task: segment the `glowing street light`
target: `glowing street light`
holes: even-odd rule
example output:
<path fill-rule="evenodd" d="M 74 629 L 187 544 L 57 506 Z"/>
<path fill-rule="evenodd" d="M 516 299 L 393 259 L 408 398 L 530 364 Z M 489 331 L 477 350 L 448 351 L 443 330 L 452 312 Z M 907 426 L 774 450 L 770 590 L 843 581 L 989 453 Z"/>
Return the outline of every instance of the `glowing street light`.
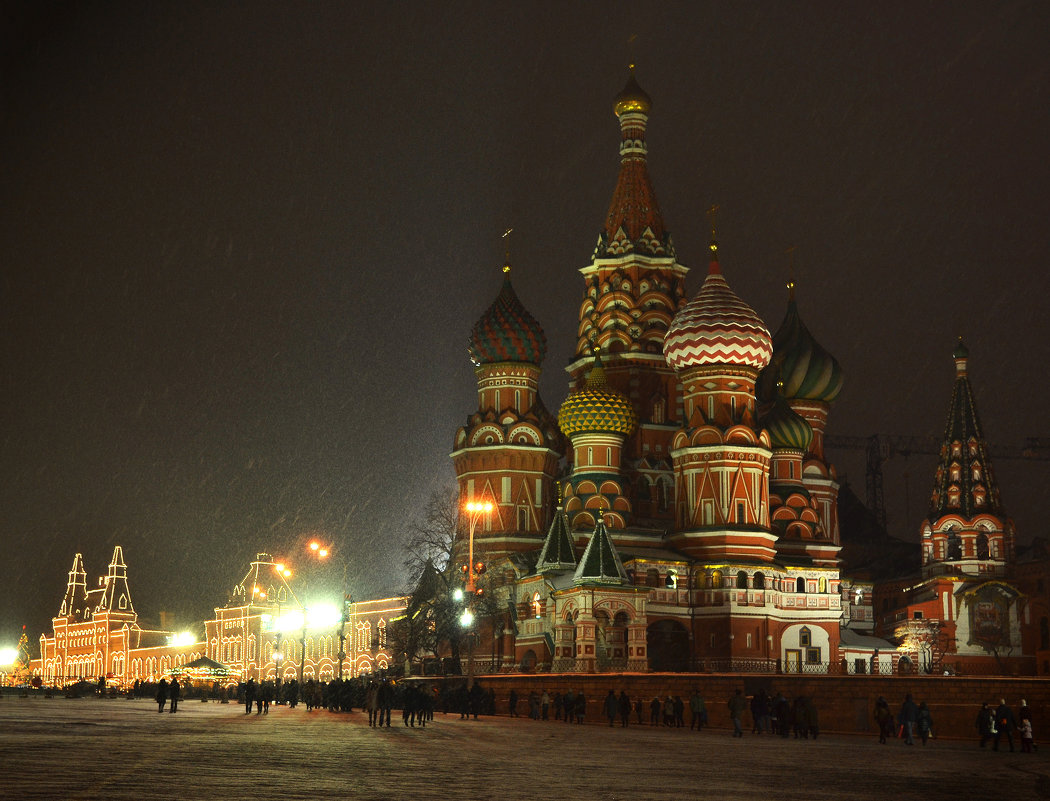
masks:
<path fill-rule="evenodd" d="M 468 549 L 467 580 L 466 591 L 471 594 L 476 594 L 476 567 L 474 563 L 473 552 L 474 536 L 477 524 L 483 515 L 487 517 L 494 508 L 490 501 L 478 502 L 470 501 L 465 505 L 468 515 L 468 528 L 469 532 Z"/>

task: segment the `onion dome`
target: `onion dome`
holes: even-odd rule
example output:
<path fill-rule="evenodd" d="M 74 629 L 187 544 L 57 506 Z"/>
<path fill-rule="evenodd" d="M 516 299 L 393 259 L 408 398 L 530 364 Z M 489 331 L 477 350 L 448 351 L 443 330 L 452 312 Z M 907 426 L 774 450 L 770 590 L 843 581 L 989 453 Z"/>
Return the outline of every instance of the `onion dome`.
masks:
<path fill-rule="evenodd" d="M 475 366 L 488 363 L 510 362 L 541 363 L 546 354 L 546 336 L 541 326 L 524 307 L 516 295 L 510 280 L 510 265 L 504 265 L 505 278 L 500 293 L 492 304 L 475 324 L 470 335 L 468 351 Z"/>
<path fill-rule="evenodd" d="M 773 450 L 794 450 L 807 452 L 813 439 L 813 430 L 807 421 L 801 416 L 792 410 L 786 398 L 782 393 L 778 392 L 772 408 L 767 414 L 763 424 L 770 434 Z"/>
<path fill-rule="evenodd" d="M 760 370 L 769 364 L 772 353 L 772 344 L 768 330 L 759 316 L 730 289 L 722 274 L 716 256 L 718 247 L 712 242 L 713 259 L 710 265 L 709 273 L 697 295 L 676 314 L 667 331 L 664 341 L 664 352 L 667 363 L 676 370 L 711 364 L 751 367 Z"/>
<path fill-rule="evenodd" d="M 632 433 L 637 424 L 637 416 L 632 405 L 628 399 L 608 386 L 600 357 L 597 356 L 583 387 L 569 394 L 558 411 L 558 425 L 565 435 L 571 437 L 579 433 L 598 432 L 616 433 L 626 436 Z"/>
<path fill-rule="evenodd" d="M 648 114 L 652 105 L 651 98 L 638 84 L 634 76 L 634 65 L 630 64 L 630 75 L 624 88 L 615 98 L 614 111 L 618 117 L 625 113 L 632 112 L 638 112 Z"/>
<path fill-rule="evenodd" d="M 773 363 L 760 380 L 760 396 L 770 398 L 775 392 L 774 381 L 778 375 L 784 386 L 783 393 L 788 399 L 818 401 L 830 403 L 836 399 L 844 385 L 844 374 L 836 359 L 818 344 L 799 316 L 794 295 L 794 283 L 790 281 L 788 310 L 782 324 L 773 337 Z"/>

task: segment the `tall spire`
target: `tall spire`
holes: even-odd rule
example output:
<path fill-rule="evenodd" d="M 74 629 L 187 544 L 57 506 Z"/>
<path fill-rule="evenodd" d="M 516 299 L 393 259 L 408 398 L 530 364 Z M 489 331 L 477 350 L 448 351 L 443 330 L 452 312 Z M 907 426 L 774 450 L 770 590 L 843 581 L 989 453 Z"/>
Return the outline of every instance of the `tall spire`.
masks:
<path fill-rule="evenodd" d="M 66 592 L 59 612 L 59 616 L 74 616 L 79 615 L 83 608 L 87 598 L 86 585 L 86 572 L 83 565 L 82 554 L 77 553 L 74 558 L 72 567 L 69 572 Z"/>
<path fill-rule="evenodd" d="M 951 403 L 945 429 L 928 518 L 933 521 L 947 514 L 953 514 L 971 518 L 979 514 L 1005 515 L 1000 498 L 968 374 L 968 350 L 960 338 L 953 354 L 956 373 Z"/>
<path fill-rule="evenodd" d="M 98 610 L 116 613 L 135 614 L 127 583 L 127 569 L 123 559 L 122 549 L 119 545 L 114 548 L 113 553 L 103 585 L 102 597 L 98 605 Z"/>
<path fill-rule="evenodd" d="M 666 230 L 647 168 L 646 128 L 652 101 L 635 79 L 633 63 L 631 65 L 627 83 L 615 100 L 614 111 L 619 120 L 621 131 L 620 155 L 621 159 L 620 171 L 605 223 L 594 254 L 594 258 L 616 257 L 632 252 L 648 256 L 675 256 L 670 236 Z"/>
<path fill-rule="evenodd" d="M 563 509 L 561 494 L 560 484 L 557 510 L 538 558 L 536 566 L 536 572 L 541 573 L 549 571 L 565 571 L 575 569 L 577 564 L 567 516 Z"/>

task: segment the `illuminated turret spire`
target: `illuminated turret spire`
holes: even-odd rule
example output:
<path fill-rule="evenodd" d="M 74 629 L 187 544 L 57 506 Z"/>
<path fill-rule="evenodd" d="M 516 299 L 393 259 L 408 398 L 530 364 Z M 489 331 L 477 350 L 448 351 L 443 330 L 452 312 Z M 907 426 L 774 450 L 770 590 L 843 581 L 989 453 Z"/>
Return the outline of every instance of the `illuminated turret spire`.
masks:
<path fill-rule="evenodd" d="M 78 552 L 74 558 L 73 564 L 69 572 L 66 593 L 58 616 L 80 616 L 87 599 L 86 584 L 86 572 L 83 565 L 82 555 Z"/>
<path fill-rule="evenodd" d="M 107 575 L 104 579 L 102 596 L 98 606 L 98 611 L 102 611 L 135 615 L 127 583 L 127 569 L 123 559 L 122 548 L 118 545 L 114 549 L 111 561 L 108 567 Z"/>
<path fill-rule="evenodd" d="M 620 122 L 621 134 L 620 156 L 621 162 L 620 171 L 605 223 L 594 253 L 594 258 L 614 257 L 633 252 L 649 256 L 675 256 L 674 248 L 664 224 L 647 168 L 646 128 L 652 102 L 648 94 L 637 84 L 632 63 L 627 82 L 615 99 L 614 111 Z"/>

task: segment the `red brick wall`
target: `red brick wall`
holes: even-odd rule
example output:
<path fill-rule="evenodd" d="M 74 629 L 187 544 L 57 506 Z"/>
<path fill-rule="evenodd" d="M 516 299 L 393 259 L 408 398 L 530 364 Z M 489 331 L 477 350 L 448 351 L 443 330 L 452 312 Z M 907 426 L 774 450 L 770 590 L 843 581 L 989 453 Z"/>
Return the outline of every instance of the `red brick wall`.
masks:
<path fill-rule="evenodd" d="M 909 692 L 917 703 L 926 701 L 931 711 L 936 738 L 976 738 L 975 717 L 983 701 L 996 705 L 1002 697 L 1016 711 L 1023 697 L 1031 708 L 1036 741 L 1050 739 L 1050 678 L 939 677 L 935 676 L 909 677 L 854 676 L 838 677 L 781 675 L 668 674 L 517 674 L 477 677 L 483 688 L 495 690 L 497 714 L 507 714 L 509 691 L 515 687 L 519 696 L 518 714 L 528 715 L 527 699 L 529 692 L 583 691 L 587 698 L 587 721 L 603 720 L 603 703 L 609 688 L 617 695 L 625 689 L 633 701 L 640 696 L 648 703 L 654 696 L 679 695 L 687 702 L 694 688 L 699 688 L 708 708 L 710 727 L 731 728 L 726 701 L 738 687 L 748 696 L 761 689 L 783 692 L 790 701 L 801 694 L 811 696 L 818 711 L 821 731 L 843 733 L 877 733 L 873 718 L 874 703 L 879 696 L 885 697 L 895 715 Z M 752 720 L 747 713 L 744 724 L 749 731 Z"/>

